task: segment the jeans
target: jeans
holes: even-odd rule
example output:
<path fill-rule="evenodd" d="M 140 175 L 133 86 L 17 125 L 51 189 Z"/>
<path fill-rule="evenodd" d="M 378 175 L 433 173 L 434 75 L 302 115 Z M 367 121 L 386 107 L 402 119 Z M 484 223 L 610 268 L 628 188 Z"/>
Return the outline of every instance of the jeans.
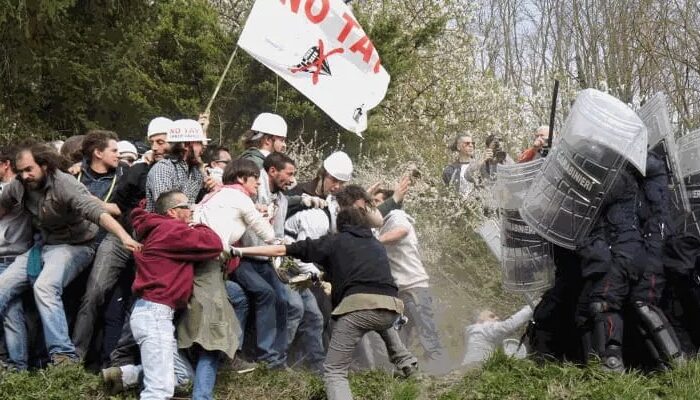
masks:
<path fill-rule="evenodd" d="M 208 351 L 200 349 L 196 366 L 193 389 L 192 396 L 192 400 L 213 400 L 213 394 L 219 363 L 219 351 Z"/>
<path fill-rule="evenodd" d="M 225 284 L 226 289 L 229 301 L 233 307 L 241 328 L 241 331 L 239 335 L 239 346 L 238 351 L 242 349 L 244 338 L 244 334 L 246 327 L 249 311 L 249 304 L 247 296 L 241 287 L 233 281 L 227 280 Z"/>
<path fill-rule="evenodd" d="M 392 326 L 399 316 L 396 312 L 382 309 L 356 311 L 340 316 L 336 322 L 332 334 L 328 352 L 324 364 L 324 382 L 328 400 L 345 400 L 352 399 L 349 383 L 347 378 L 348 372 L 356 346 L 365 334 L 370 331 L 377 331 L 386 345 L 389 356 L 393 364 L 399 369 L 417 364 L 416 358 L 408 351 L 399 338 L 398 333 Z"/>
<path fill-rule="evenodd" d="M 293 290 L 289 290 L 289 303 L 287 327 L 287 339 L 290 347 L 297 336 L 299 339 L 299 350 L 303 358 L 307 363 L 312 371 L 321 373 L 323 369 L 323 362 L 325 358 L 325 352 L 323 344 L 323 336 L 324 320 L 315 297 L 309 289 L 305 289 L 301 291 Z"/>
<path fill-rule="evenodd" d="M 63 354 L 70 356 L 76 356 L 73 344 L 70 340 L 68 326 L 61 296 L 64 288 L 84 270 L 88 267 L 94 255 L 94 251 L 90 246 L 80 245 L 44 245 L 42 249 L 43 268 L 36 281 L 33 288 L 34 296 L 41 320 L 47 349 L 50 355 Z M 12 301 L 31 286 L 27 276 L 27 266 L 29 251 L 19 256 L 15 260 L 0 276 L 0 314 L 4 314 Z"/>
<path fill-rule="evenodd" d="M 131 306 L 132 298 L 131 287 L 134 277 L 131 271 L 125 270 L 119 279 L 114 289 L 110 294 L 104 306 L 104 326 L 102 342 L 102 361 L 104 365 L 109 362 L 111 353 L 116 347 L 120 338 L 124 324 Z M 80 354 L 78 349 L 75 350 Z"/>
<path fill-rule="evenodd" d="M 9 360 L 13 367 L 19 370 L 26 370 L 28 366 L 28 334 L 24 314 L 24 310 L 21 299 L 19 296 L 9 302 L 2 322 L 3 327 L 4 341 L 8 354 Z M 9 264 L 0 262 L 0 275 L 8 268 Z"/>
<path fill-rule="evenodd" d="M 450 365 L 449 359 L 440 341 L 434 318 L 433 301 L 431 293 L 429 288 L 415 288 L 404 290 L 399 292 L 399 298 L 404 302 L 405 308 L 405 313 L 408 318 L 408 322 L 404 325 L 400 331 L 400 336 L 407 347 L 411 347 L 411 339 L 413 332 L 417 333 L 418 338 L 421 345 L 425 351 L 425 355 L 428 360 L 427 369 L 431 372 L 439 373 L 446 372 Z"/>
<path fill-rule="evenodd" d="M 258 360 L 267 362 L 270 367 L 278 367 L 284 365 L 288 346 L 286 329 L 288 298 L 288 288 L 279 279 L 270 263 L 249 259 L 242 259 L 240 265 L 234 272 L 234 278 L 254 302 L 258 356 Z"/>
<path fill-rule="evenodd" d="M 86 291 L 82 299 L 73 332 L 72 338 L 79 356 L 83 358 L 89 349 L 98 318 L 98 314 L 105 302 L 107 296 L 118 281 L 120 275 L 127 265 L 131 253 L 123 247 L 119 237 L 109 233 L 100 244 L 97 250 L 94 263 L 87 282 Z"/>
<path fill-rule="evenodd" d="M 144 388 L 140 394 L 140 400 L 153 399 L 169 399 L 173 397 L 176 384 L 175 375 L 175 354 L 177 350 L 175 335 L 175 328 L 173 324 L 174 311 L 171 307 L 141 299 L 137 299 L 131 314 L 130 321 L 134 337 L 140 348 L 143 372 L 143 380 Z"/>

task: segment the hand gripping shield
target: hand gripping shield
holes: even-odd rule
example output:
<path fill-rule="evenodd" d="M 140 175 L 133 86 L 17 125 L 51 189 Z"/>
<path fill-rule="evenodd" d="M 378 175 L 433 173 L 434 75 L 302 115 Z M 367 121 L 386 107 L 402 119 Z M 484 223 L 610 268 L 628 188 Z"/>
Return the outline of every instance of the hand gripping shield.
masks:
<path fill-rule="evenodd" d="M 524 196 L 532 182 L 539 172 L 546 159 L 542 158 L 531 162 L 499 166 L 496 184 L 494 188 L 496 198 L 499 204 L 501 219 L 501 254 L 502 278 L 504 289 L 510 292 L 521 293 L 529 293 L 543 291 L 553 286 L 554 272 L 554 265 L 551 254 L 551 245 L 547 242 L 523 221 L 518 210 L 522 204 Z"/>
<path fill-rule="evenodd" d="M 525 197 L 520 213 L 525 222 L 546 240 L 568 249 L 575 249 L 589 233 L 600 212 L 600 208 L 620 169 L 628 162 L 645 176 L 647 148 L 647 130 L 640 118 L 628 106 L 611 96 L 593 89 L 586 89 L 579 94 L 563 128 L 560 143 L 552 149 L 541 170 L 532 183 Z"/>
<path fill-rule="evenodd" d="M 685 231 L 700 237 L 700 129 L 678 138 L 678 157 L 680 168 L 680 173 L 682 177 L 682 182 L 685 187 L 690 207 L 690 211 L 687 215 L 685 221 Z"/>
<path fill-rule="evenodd" d="M 662 93 L 658 93 L 648 101 L 640 109 L 638 113 L 647 128 L 648 134 L 648 143 L 649 149 L 660 155 L 665 159 L 667 169 L 669 172 L 669 181 L 671 185 L 673 206 L 672 215 L 678 216 L 686 214 L 690 212 L 690 205 L 687 190 L 683 178 L 676 140 L 672 131 L 672 127 L 668 110 L 668 101 L 666 95 Z M 696 169 L 700 172 L 700 159 L 698 159 Z"/>

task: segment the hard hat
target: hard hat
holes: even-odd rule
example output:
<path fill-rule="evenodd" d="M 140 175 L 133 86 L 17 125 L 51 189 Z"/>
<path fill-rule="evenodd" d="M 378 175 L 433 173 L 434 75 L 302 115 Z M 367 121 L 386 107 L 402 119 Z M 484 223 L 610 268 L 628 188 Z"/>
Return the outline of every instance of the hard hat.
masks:
<path fill-rule="evenodd" d="M 286 138 L 287 134 L 287 125 L 283 118 L 277 114 L 267 113 L 260 113 L 255 119 L 252 125 L 251 130 L 262 134 L 266 134 Z M 262 136 L 254 135 L 252 139 L 255 140 Z"/>
<path fill-rule="evenodd" d="M 173 122 L 167 136 L 167 142 L 200 142 L 204 143 L 209 140 L 205 136 L 202 127 L 199 122 L 191 119 L 181 119 Z"/>
<path fill-rule="evenodd" d="M 169 131 L 173 121 L 167 118 L 163 117 L 157 117 L 150 121 L 147 130 L 147 134 L 148 138 L 155 135 L 162 134 L 167 134 Z"/>
<path fill-rule="evenodd" d="M 352 179 L 353 166 L 352 162 L 347 154 L 341 151 L 336 151 L 324 160 L 323 165 L 326 172 L 338 180 L 347 182 Z"/>
<path fill-rule="evenodd" d="M 125 153 L 132 153 L 136 159 L 137 157 L 138 159 L 138 153 L 136 148 L 133 144 L 128 141 L 119 141 L 118 144 L 118 151 L 120 156 L 121 156 Z"/>

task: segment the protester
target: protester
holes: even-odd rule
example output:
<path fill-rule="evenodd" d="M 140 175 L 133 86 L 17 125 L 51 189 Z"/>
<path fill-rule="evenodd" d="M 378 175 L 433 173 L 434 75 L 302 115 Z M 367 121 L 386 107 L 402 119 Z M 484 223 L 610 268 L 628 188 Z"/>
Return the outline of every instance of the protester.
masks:
<path fill-rule="evenodd" d="M 80 166 L 80 170 L 77 175 L 77 179 L 86 187 L 91 194 L 102 201 L 104 206 L 111 215 L 118 217 L 121 213 L 118 207 L 111 202 L 117 183 L 124 174 L 124 169 L 119 164 L 117 141 L 118 139 L 116 133 L 110 131 L 92 130 L 85 135 L 82 142 L 83 161 Z M 107 233 L 101 230 L 96 240 L 97 246 Z"/>
<path fill-rule="evenodd" d="M 181 316 L 177 327 L 178 347 L 182 349 L 193 348 L 196 360 L 193 399 L 212 399 L 221 352 L 230 359 L 234 359 L 242 343 L 241 328 L 227 297 L 224 275 L 228 273 L 226 265 L 219 260 L 211 260 L 195 270 L 194 290 L 188 306 Z M 224 251 L 239 240 L 248 227 L 264 240 L 271 241 L 275 238 L 273 228 L 256 209 L 251 197 L 257 194 L 259 171 L 254 163 L 248 160 L 237 160 L 226 167 L 223 178 L 224 186 L 206 196 L 195 209 L 194 221 L 208 226 L 214 230 L 221 240 Z"/>
<path fill-rule="evenodd" d="M 175 190 L 161 193 L 155 204 L 156 213 L 150 213 L 138 208 L 131 213 L 136 236 L 144 243 L 142 251 L 134 253 L 137 268 L 133 291 L 137 298 L 130 317 L 131 329 L 141 351 L 141 367 L 127 366 L 103 370 L 103 376 L 108 386 L 118 386 L 133 382 L 133 378 L 142 370 L 144 387 L 140 395 L 140 399 L 169 399 L 173 397 L 176 384 L 176 375 L 180 375 L 177 384 L 184 383 L 182 374 L 174 373 L 177 349 L 174 320 L 175 312 L 186 308 L 193 290 L 194 268 L 195 263 L 207 263 L 218 258 L 223 249 L 219 236 L 206 225 L 191 223 L 192 215 L 188 198 L 183 192 Z"/>
<path fill-rule="evenodd" d="M 84 138 L 84 135 L 76 135 L 70 137 L 66 139 L 64 143 L 61 147 L 60 154 L 72 165 L 78 164 L 82 162 L 83 157 L 82 148 L 82 142 Z"/>
<path fill-rule="evenodd" d="M 206 170 L 208 175 L 215 179 L 217 182 L 221 182 L 222 178 L 223 172 L 226 167 L 232 160 L 230 152 L 227 148 L 223 147 L 217 147 L 212 150 L 207 152 L 206 161 L 208 166 Z"/>
<path fill-rule="evenodd" d="M 368 217 L 370 209 L 349 207 L 340 211 L 337 218 L 339 233 L 327 235 L 317 239 L 308 239 L 291 244 L 248 248 L 232 249 L 232 254 L 240 255 L 291 256 L 306 262 L 313 262 L 322 266 L 333 288 L 332 294 L 333 316 L 336 321 L 324 366 L 324 379 L 327 396 L 331 400 L 352 398 L 347 376 L 354 349 L 364 334 L 370 331 L 377 331 L 385 342 L 392 362 L 408 377 L 417 372 L 417 361 L 406 349 L 393 326 L 403 313 L 403 304 L 397 296 L 398 290 L 391 276 L 388 258 L 383 247 L 372 235 L 371 228 L 375 226 Z"/>
<path fill-rule="evenodd" d="M 286 149 L 287 125 L 283 118 L 277 114 L 267 113 L 261 113 L 255 119 L 250 130 L 243 134 L 243 144 L 246 149 L 240 158 L 249 159 L 257 164 L 258 168 L 263 169 L 263 163 L 265 158 L 272 152 L 284 152 Z"/>
<path fill-rule="evenodd" d="M 172 190 L 179 190 L 186 194 L 191 204 L 195 204 L 206 183 L 208 189 L 212 189 L 215 185 L 210 178 L 205 178 L 202 173 L 202 163 L 201 156 L 203 148 L 202 142 L 206 141 L 201 125 L 197 121 L 186 119 L 181 119 L 173 122 L 167 135 L 167 141 L 170 145 L 169 157 L 156 162 L 148 173 L 146 188 L 146 211 L 152 212 L 155 206 L 155 202 L 161 193 Z"/>
<path fill-rule="evenodd" d="M 383 224 L 378 233 L 378 240 L 385 246 L 391 267 L 391 273 L 399 290 L 398 295 L 404 304 L 408 321 L 401 331 L 402 340 L 409 348 L 412 334 L 414 329 L 425 352 L 425 357 L 429 361 L 423 370 L 437 374 L 448 372 L 450 365 L 450 361 L 440 341 L 437 328 L 434 319 L 433 298 L 429 285 L 429 277 L 422 263 L 417 236 L 413 224 L 415 220 L 402 210 L 393 210 L 384 217 Z M 390 190 L 380 190 L 373 196 L 373 203 L 375 207 L 380 205 L 387 199 L 393 196 L 394 192 Z"/>
<path fill-rule="evenodd" d="M 117 221 L 106 212 L 100 201 L 91 196 L 85 187 L 78 183 L 76 179 L 60 170 L 61 159 L 54 149 L 42 144 L 23 146 L 17 153 L 15 166 L 19 177 L 3 188 L 0 198 L 0 218 L 4 217 L 18 202 L 34 218 L 34 222 L 41 234 L 41 240 L 35 243 L 29 251 L 17 257 L 0 276 L 0 314 L 4 315 L 10 302 L 34 283 L 33 289 L 43 326 L 47 349 L 54 365 L 77 360 L 75 348 L 68 335 L 68 327 L 61 297 L 63 288 L 91 263 L 94 253 L 92 244 L 99 226 L 115 234 L 129 250 L 138 250 L 141 245 L 130 237 Z"/>
<path fill-rule="evenodd" d="M 255 314 L 257 361 L 264 361 L 272 368 L 285 368 L 288 349 L 287 329 L 289 290 L 279 279 L 268 257 L 244 257 L 233 273 L 233 278 L 251 298 L 255 305 Z M 263 164 L 266 174 L 260 174 L 260 180 L 267 179 L 265 183 L 261 182 L 257 193 L 256 206 L 263 211 L 270 220 L 277 239 L 284 239 L 284 223 L 287 212 L 287 199 L 283 192 L 295 174 L 296 169 L 294 161 L 282 153 L 274 152 L 267 156 Z M 253 245 L 262 244 L 257 234 L 249 229 L 240 240 L 243 245 Z M 264 187 L 269 188 L 269 195 L 259 190 Z"/>
<path fill-rule="evenodd" d="M 0 221 L 0 275 L 14 262 L 17 257 L 25 253 L 31 248 L 33 241 L 31 218 L 30 214 L 25 211 L 20 203 L 15 203 Z M 28 335 L 21 297 L 17 297 L 9 302 L 2 323 L 2 334 L 9 358 L 9 369 L 26 370 L 28 366 Z M 11 147 L 0 148 L 0 192 L 14 180 L 16 176 L 13 169 L 15 162 L 15 149 Z"/>
<path fill-rule="evenodd" d="M 98 315 L 110 292 L 123 274 L 132 259 L 132 253 L 119 244 L 119 238 L 108 233 L 97 249 L 94 262 L 81 303 L 73 331 L 72 337 L 77 354 L 84 359 L 92 343 L 96 325 L 100 319 Z M 146 198 L 146 180 L 152 164 L 144 162 L 132 165 L 119 180 L 113 195 L 113 201 L 120 211 L 122 224 L 127 230 L 131 231 L 130 213 L 142 199 Z M 169 145 L 166 139 L 172 124 L 172 120 L 162 117 L 157 117 L 150 122 L 147 129 L 147 134 L 154 156 L 154 162 L 162 160 L 167 154 L 169 150 Z M 106 326 L 105 337 L 119 337 L 123 327 L 114 327 Z M 106 360 L 116 344 L 115 340 L 110 340 L 104 347 L 103 359 Z M 119 316 L 112 316 L 117 326 L 125 317 L 125 311 Z M 130 297 L 130 293 L 120 293 L 127 301 Z M 118 290 L 112 297 L 121 295 Z M 111 333 L 112 329 L 118 330 L 119 333 Z M 126 305 L 131 303 L 126 301 Z"/>
<path fill-rule="evenodd" d="M 119 160 L 129 166 L 133 165 L 134 162 L 139 158 L 138 153 L 136 147 L 132 143 L 128 141 L 123 140 L 118 142 Z"/>
<path fill-rule="evenodd" d="M 468 326 L 465 330 L 465 342 L 466 352 L 462 362 L 463 366 L 473 367 L 479 366 L 491 356 L 495 350 L 501 346 L 504 339 L 513 334 L 526 323 L 532 317 L 532 310 L 530 306 L 526 306 L 504 321 L 500 320 L 496 314 L 489 310 L 484 310 L 480 312 L 475 323 Z"/>

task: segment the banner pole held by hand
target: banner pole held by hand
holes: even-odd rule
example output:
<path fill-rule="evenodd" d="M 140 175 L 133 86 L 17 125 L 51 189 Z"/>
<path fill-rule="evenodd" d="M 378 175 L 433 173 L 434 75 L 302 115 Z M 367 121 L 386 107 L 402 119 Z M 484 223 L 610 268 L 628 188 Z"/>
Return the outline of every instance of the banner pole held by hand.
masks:
<path fill-rule="evenodd" d="M 238 46 L 235 46 L 234 50 L 230 57 L 226 66 L 211 97 L 205 109 L 204 114 L 209 114 L 214 101 L 221 87 L 234 58 L 237 54 Z"/>

